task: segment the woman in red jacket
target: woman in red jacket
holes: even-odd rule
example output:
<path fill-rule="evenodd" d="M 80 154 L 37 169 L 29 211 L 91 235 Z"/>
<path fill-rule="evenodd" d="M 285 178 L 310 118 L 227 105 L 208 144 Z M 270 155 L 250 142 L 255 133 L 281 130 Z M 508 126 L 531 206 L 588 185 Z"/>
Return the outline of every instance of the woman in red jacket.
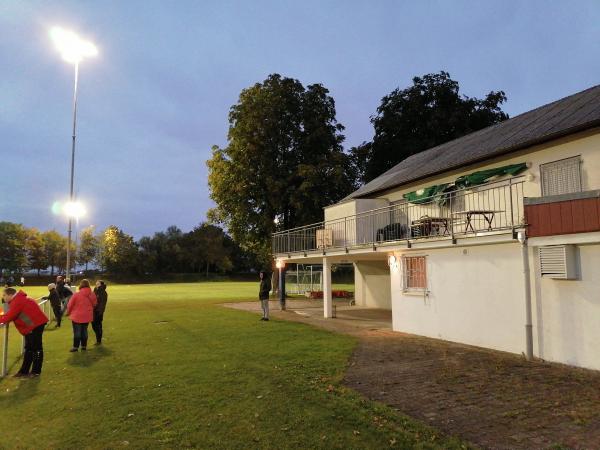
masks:
<path fill-rule="evenodd" d="M 97 302 L 96 296 L 91 290 L 89 280 L 83 279 L 80 284 L 78 292 L 73 295 L 70 299 L 67 306 L 67 315 L 71 318 L 74 336 L 73 345 L 71 352 L 77 352 L 81 344 L 82 351 L 87 350 L 88 330 L 88 324 L 93 321 L 93 312 Z"/>
<path fill-rule="evenodd" d="M 13 321 L 17 329 L 25 338 L 25 349 L 22 366 L 14 377 L 36 377 L 41 374 L 43 361 L 43 347 L 42 338 L 44 329 L 49 320 L 39 307 L 35 300 L 28 298 L 25 292 L 21 291 L 17 292 L 14 288 L 6 288 L 3 292 L 3 303 L 8 304 L 8 309 L 4 315 L 0 316 L 0 323 L 7 324 Z"/>

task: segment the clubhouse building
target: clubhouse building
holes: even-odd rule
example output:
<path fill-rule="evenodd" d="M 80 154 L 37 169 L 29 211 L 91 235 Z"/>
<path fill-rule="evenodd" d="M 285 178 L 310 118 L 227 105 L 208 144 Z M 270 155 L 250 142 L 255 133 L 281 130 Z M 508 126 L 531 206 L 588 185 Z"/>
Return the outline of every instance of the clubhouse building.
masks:
<path fill-rule="evenodd" d="M 325 208 L 322 222 L 273 234 L 274 257 L 286 263 L 323 264 L 324 317 L 332 317 L 331 264 L 352 263 L 355 271 L 355 293 L 357 305 L 391 310 L 393 330 L 526 355 L 587 368 L 600 369 L 600 89 L 599 85 L 410 157 L 334 205 Z"/>

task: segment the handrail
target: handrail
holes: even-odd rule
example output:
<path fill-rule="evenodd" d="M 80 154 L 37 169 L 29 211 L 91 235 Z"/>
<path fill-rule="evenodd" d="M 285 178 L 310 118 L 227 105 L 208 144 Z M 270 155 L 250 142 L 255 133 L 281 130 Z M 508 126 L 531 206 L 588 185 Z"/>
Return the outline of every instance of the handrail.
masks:
<path fill-rule="evenodd" d="M 525 176 L 517 176 L 480 185 L 459 189 L 447 193 L 443 193 L 421 199 L 423 205 L 434 201 L 441 196 L 459 195 L 461 193 L 471 191 L 476 187 L 480 193 L 491 189 L 495 189 L 498 185 L 505 185 L 508 183 L 512 183 L 525 181 Z M 282 235 L 290 232 L 308 228 L 313 228 L 320 225 L 324 225 L 328 223 L 332 223 L 344 221 L 356 217 L 362 217 L 389 209 L 398 205 L 387 205 L 382 207 L 376 208 L 356 214 L 345 216 L 327 221 L 322 221 L 292 228 L 272 233 L 272 236 Z"/>

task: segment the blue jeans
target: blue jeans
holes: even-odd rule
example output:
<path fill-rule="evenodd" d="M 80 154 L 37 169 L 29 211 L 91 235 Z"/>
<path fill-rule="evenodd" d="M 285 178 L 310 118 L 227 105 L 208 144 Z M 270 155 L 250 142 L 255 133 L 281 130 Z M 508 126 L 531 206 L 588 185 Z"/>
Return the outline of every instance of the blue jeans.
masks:
<path fill-rule="evenodd" d="M 79 348 L 80 344 L 82 348 L 86 348 L 88 339 L 88 323 L 80 323 L 72 322 L 74 338 L 73 341 L 73 348 Z"/>

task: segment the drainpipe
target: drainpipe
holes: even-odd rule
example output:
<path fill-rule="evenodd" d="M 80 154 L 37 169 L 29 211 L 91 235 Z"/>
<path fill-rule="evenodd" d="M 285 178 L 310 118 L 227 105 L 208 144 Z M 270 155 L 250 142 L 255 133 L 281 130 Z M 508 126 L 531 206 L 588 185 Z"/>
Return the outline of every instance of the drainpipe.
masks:
<path fill-rule="evenodd" d="M 527 239 L 525 231 L 523 230 L 518 232 L 517 238 L 521 245 L 523 268 L 524 292 L 525 297 L 526 319 L 525 323 L 526 341 L 526 358 L 531 361 L 533 358 L 533 345 L 532 322 L 531 286 L 530 281 L 530 270 L 528 248 Z"/>

